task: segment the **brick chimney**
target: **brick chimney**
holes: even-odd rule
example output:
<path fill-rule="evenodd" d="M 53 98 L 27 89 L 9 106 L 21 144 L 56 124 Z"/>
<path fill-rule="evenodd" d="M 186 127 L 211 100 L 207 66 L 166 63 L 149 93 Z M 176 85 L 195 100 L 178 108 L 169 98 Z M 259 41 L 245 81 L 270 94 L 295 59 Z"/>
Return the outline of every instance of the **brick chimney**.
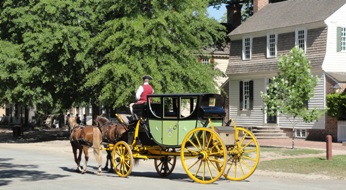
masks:
<path fill-rule="evenodd" d="M 269 0 L 253 0 L 253 11 L 254 15 L 256 13 L 264 7 L 269 4 Z"/>

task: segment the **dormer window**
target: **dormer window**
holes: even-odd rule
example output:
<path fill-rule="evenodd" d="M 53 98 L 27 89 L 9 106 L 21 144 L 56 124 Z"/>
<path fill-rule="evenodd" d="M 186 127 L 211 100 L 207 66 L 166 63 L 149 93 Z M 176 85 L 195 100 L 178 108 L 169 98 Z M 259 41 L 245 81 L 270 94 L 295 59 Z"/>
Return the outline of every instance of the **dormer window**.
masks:
<path fill-rule="evenodd" d="M 267 37 L 267 58 L 272 58 L 277 57 L 277 34 L 268 34 Z"/>
<path fill-rule="evenodd" d="M 306 45 L 307 33 L 306 29 L 297 29 L 295 33 L 295 42 L 296 46 L 297 46 L 302 49 L 303 49 L 306 54 Z"/>
<path fill-rule="evenodd" d="M 243 46 L 242 53 L 243 60 L 251 60 L 252 48 L 252 39 L 249 37 L 244 37 L 243 39 L 242 48 Z"/>

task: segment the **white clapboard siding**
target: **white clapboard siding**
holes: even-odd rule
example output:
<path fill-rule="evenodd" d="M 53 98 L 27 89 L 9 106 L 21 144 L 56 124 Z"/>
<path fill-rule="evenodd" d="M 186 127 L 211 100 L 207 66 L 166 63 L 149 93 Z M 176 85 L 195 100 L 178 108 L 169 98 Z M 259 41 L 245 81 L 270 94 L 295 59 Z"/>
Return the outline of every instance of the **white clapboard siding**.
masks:
<path fill-rule="evenodd" d="M 230 80 L 230 93 L 230 118 L 234 119 L 237 125 L 249 127 L 260 126 L 265 124 L 265 117 L 263 111 L 263 102 L 259 92 L 267 90 L 265 88 L 267 79 L 262 78 L 253 80 L 254 82 L 254 105 L 253 110 L 244 110 L 246 111 L 239 110 L 239 80 Z M 314 107 L 324 109 L 325 107 L 325 89 L 324 91 L 325 83 L 325 76 L 322 72 L 317 76 L 319 76 L 319 80 L 318 84 L 315 89 L 315 93 L 313 98 L 309 102 L 309 107 L 313 108 Z M 318 121 L 319 122 L 306 123 L 303 121 L 298 119 L 299 123 L 295 126 L 297 127 L 309 129 L 311 128 L 318 129 L 324 129 L 325 119 L 323 115 Z M 287 117 L 280 116 L 282 117 L 278 117 L 278 126 L 285 128 L 292 128 L 292 124 Z"/>
<path fill-rule="evenodd" d="M 322 68 L 327 72 L 346 72 L 346 52 L 337 52 L 337 27 L 346 27 L 346 5 L 344 5 L 337 11 L 324 21 L 327 25 L 328 29 L 327 42 L 326 52 L 326 56 L 324 60 Z"/>
<path fill-rule="evenodd" d="M 229 84 L 230 86 L 229 90 L 230 98 L 230 118 L 234 119 L 235 123 L 240 126 L 248 126 L 250 127 L 263 125 L 263 111 L 262 113 L 263 102 L 260 96 L 260 91 L 264 91 L 264 79 L 257 79 L 252 81 L 254 81 L 254 104 L 253 110 L 244 110 L 244 111 L 239 109 L 239 80 L 230 80 Z"/>
<path fill-rule="evenodd" d="M 325 109 L 325 89 L 324 91 L 325 85 L 325 75 L 322 73 L 318 74 L 319 80 L 319 81 L 314 91 L 314 96 L 310 99 L 309 104 L 309 108 L 314 108 Z M 297 119 L 298 122 L 296 126 L 297 127 L 309 129 L 313 128 L 314 129 L 324 129 L 325 123 L 325 117 L 324 115 L 316 122 L 306 123 L 301 119 Z M 279 117 L 279 121 L 278 125 L 283 128 L 292 128 L 292 124 L 287 117 Z"/>

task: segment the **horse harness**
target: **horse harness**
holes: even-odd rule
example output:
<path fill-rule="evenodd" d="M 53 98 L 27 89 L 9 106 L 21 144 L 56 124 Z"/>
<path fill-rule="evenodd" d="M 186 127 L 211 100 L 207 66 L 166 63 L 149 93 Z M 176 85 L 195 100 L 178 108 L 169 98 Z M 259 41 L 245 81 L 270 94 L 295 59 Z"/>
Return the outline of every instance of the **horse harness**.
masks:
<path fill-rule="evenodd" d="M 125 131 L 125 133 L 128 129 L 127 125 L 120 123 L 114 123 L 110 121 L 107 122 L 101 126 L 98 126 L 101 132 L 102 132 L 105 139 L 107 141 L 111 142 L 112 140 L 113 139 L 108 139 L 108 133 L 112 132 L 111 128 L 106 131 L 108 132 L 104 133 L 105 131 L 101 129 L 104 129 L 106 127 L 110 127 L 114 126 L 115 128 L 114 127 L 115 134 L 114 141 L 116 142 L 120 140 L 122 136 L 122 135 L 124 132 L 122 134 L 121 129 L 121 127 L 123 127 Z"/>
<path fill-rule="evenodd" d="M 92 147 L 93 143 L 85 140 L 85 139 L 81 138 L 77 138 L 81 135 L 79 133 L 77 137 L 76 135 L 76 139 L 73 138 L 73 134 L 76 132 L 80 133 L 81 131 L 85 126 L 83 125 L 77 124 L 77 123 L 72 126 L 71 125 L 70 136 L 70 141 L 71 143 L 75 143 L 80 146 L 87 146 Z M 80 129 L 79 130 L 79 131 L 76 130 Z M 101 131 L 100 128 L 99 130 Z"/>

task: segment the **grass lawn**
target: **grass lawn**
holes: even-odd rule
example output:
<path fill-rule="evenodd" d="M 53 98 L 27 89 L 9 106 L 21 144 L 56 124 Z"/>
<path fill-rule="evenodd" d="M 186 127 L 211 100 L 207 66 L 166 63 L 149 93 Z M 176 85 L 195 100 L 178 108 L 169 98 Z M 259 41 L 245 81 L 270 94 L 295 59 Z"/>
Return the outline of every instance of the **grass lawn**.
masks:
<path fill-rule="evenodd" d="M 336 155 L 332 157 L 332 160 L 326 160 L 326 156 L 322 157 L 319 155 L 313 157 L 303 158 L 286 158 L 288 156 L 299 156 L 303 155 L 320 154 L 325 152 L 325 151 L 306 149 L 298 149 L 276 148 L 261 148 L 261 154 L 267 158 L 274 157 L 275 160 L 261 161 L 259 164 L 257 169 L 261 170 L 279 172 L 283 172 L 305 174 L 312 174 L 325 175 L 342 179 L 346 179 L 346 155 Z M 286 157 L 283 159 L 275 158 L 275 157 L 284 156 Z"/>

